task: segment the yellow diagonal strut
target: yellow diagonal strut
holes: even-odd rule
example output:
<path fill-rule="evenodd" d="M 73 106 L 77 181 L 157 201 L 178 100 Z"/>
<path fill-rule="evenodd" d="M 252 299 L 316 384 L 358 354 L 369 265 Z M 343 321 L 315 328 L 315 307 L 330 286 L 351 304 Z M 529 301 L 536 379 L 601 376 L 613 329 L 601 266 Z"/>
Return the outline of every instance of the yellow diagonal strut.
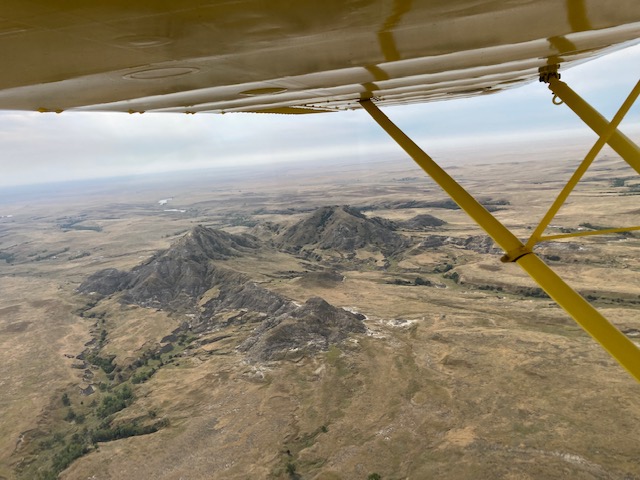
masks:
<path fill-rule="evenodd" d="M 498 245 L 505 250 L 507 259 L 515 262 L 557 303 L 574 318 L 577 323 L 609 352 L 640 383 L 640 349 L 564 281 L 548 266 L 488 211 L 470 194 L 450 176 L 442 168 L 380 111 L 371 100 L 361 100 L 361 105 L 392 138 L 479 226 L 485 230 Z"/>
<path fill-rule="evenodd" d="M 616 128 L 614 128 L 609 131 L 610 123 L 600 114 L 566 84 L 559 79 L 559 75 L 547 74 L 547 77 L 541 77 L 541 81 L 548 83 L 550 89 L 554 94 L 558 98 L 580 117 L 580 119 L 601 137 L 608 137 L 607 142 L 611 148 L 623 158 L 636 172 L 640 174 L 640 147 L 631 140 Z"/>
<path fill-rule="evenodd" d="M 613 233 L 636 230 L 640 230 L 640 227 L 631 227 L 601 230 L 597 232 L 580 232 L 563 235 L 543 236 L 545 230 L 553 219 L 594 160 L 602 148 L 616 131 L 618 126 L 634 103 L 640 95 L 640 81 L 638 81 L 612 120 L 599 134 L 600 136 L 560 193 L 534 231 L 526 244 L 527 248 L 531 249 L 537 243 L 543 240 L 548 240 L 578 236 Z M 635 150 L 631 147 L 632 155 Z M 557 75 L 557 71 L 553 72 Z"/>

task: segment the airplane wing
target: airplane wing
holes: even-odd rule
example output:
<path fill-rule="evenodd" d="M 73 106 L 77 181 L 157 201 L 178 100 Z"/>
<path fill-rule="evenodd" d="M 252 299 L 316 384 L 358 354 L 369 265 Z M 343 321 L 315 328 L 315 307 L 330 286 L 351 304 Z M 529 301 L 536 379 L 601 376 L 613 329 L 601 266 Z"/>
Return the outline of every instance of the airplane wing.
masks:
<path fill-rule="evenodd" d="M 0 5 L 0 58 L 4 59 L 0 81 L 0 109 L 43 111 L 79 110 L 137 112 L 253 112 L 306 113 L 358 108 L 360 99 L 375 98 L 380 105 L 403 104 L 491 93 L 537 79 L 539 66 L 585 60 L 640 38 L 640 8 L 637 0 L 512 0 L 508 1 L 448 0 L 342 0 L 304 1 L 282 0 L 116 0 L 107 2 L 92 0 L 4 0 Z"/>

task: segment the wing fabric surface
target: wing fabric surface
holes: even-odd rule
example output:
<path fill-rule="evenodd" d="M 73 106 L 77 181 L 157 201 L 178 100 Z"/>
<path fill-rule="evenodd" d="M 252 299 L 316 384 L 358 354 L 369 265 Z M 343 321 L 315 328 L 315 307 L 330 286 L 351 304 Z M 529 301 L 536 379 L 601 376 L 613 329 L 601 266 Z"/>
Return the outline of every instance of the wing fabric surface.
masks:
<path fill-rule="evenodd" d="M 538 78 L 538 68 L 547 64 L 580 61 L 640 38 L 640 9 L 636 0 L 605 2 L 598 0 L 479 1 L 465 0 L 326 0 L 322 2 L 292 2 L 288 0 L 184 1 L 174 2 L 153 0 L 98 2 L 94 0 L 45 1 L 5 0 L 0 6 L 0 58 L 5 59 L 0 81 L 0 109 L 52 111 L 77 110 L 140 112 L 245 112 L 307 113 L 357 108 L 360 99 L 375 97 L 380 105 L 403 104 L 490 93 Z"/>

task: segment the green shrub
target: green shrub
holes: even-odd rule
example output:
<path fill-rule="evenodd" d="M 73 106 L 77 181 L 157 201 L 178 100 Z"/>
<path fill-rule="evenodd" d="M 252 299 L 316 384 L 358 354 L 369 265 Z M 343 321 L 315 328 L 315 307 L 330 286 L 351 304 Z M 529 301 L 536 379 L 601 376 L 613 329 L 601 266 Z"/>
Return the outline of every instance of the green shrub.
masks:
<path fill-rule="evenodd" d="M 67 468 L 74 460 L 80 457 L 89 451 L 85 445 L 76 443 L 73 443 L 68 445 L 60 452 L 54 456 L 52 465 L 55 472 L 60 472 Z"/>
<path fill-rule="evenodd" d="M 112 427 L 100 428 L 91 434 L 91 439 L 92 443 L 105 442 L 136 436 L 149 434 L 157 432 L 161 428 L 166 427 L 169 423 L 167 419 L 163 419 L 150 425 L 141 426 L 135 422 L 129 423 L 125 423 Z"/>
<path fill-rule="evenodd" d="M 90 363 L 99 367 L 107 374 L 111 374 L 115 370 L 116 366 L 113 362 L 116 356 L 111 356 L 107 358 L 101 357 L 97 355 L 93 355 L 87 358 Z"/>
<path fill-rule="evenodd" d="M 103 398 L 101 403 L 96 412 L 97 416 L 101 418 L 105 418 L 127 407 L 134 399 L 133 392 L 128 384 L 126 384 L 112 395 L 107 395 Z"/>

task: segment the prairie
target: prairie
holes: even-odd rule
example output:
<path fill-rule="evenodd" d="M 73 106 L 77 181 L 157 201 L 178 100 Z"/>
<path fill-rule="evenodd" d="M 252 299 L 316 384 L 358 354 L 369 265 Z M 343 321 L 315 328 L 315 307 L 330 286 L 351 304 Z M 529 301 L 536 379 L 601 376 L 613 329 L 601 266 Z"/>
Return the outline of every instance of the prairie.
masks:
<path fill-rule="evenodd" d="M 265 168 L 249 178 L 241 170 L 207 171 L 194 176 L 123 179 L 53 188 L 47 195 L 4 198 L 0 204 L 0 432 L 0 478 L 124 479 L 129 478 L 254 478 L 365 479 L 376 472 L 382 479 L 417 478 L 640 478 L 637 450 L 640 427 L 640 386 L 513 264 L 500 263 L 500 252 L 462 212 L 444 203 L 445 196 L 418 170 L 405 160 L 368 165 Z M 292 348 L 282 360 L 254 361 L 237 348 L 254 333 L 256 323 L 232 323 L 199 333 L 180 327 L 194 320 L 189 313 L 123 302 L 120 293 L 102 299 L 75 291 L 89 276 L 107 267 L 128 271 L 167 249 L 198 225 L 256 237 L 263 246 L 254 253 L 229 258 L 215 263 L 248 276 L 255 284 L 299 304 L 318 296 L 335 306 L 363 314 L 366 333 L 351 333 L 347 339 L 312 354 Z M 536 251 L 631 338 L 640 338 L 640 237 L 634 233 L 545 242 Z M 520 158 L 518 162 L 462 164 L 452 169 L 454 177 L 489 204 L 499 219 L 526 239 L 576 162 Z M 384 253 L 370 244 L 348 251 L 313 243 L 297 252 L 282 247 L 283 232 L 310 217 L 320 206 L 351 205 L 370 221 L 374 216 L 398 225 L 425 213 L 447 222 L 439 226 L 394 230 L 409 242 L 401 251 Z M 549 232 L 638 225 L 638 183 L 629 169 L 611 153 L 598 160 L 550 227 Z M 121 395 L 125 386 L 133 392 L 116 412 L 107 413 L 105 399 Z M 135 434 L 105 441 L 95 435 L 126 426 Z M 203 295 L 198 308 L 220 293 L 217 286 Z M 89 361 L 86 351 L 104 360 Z M 169 341 L 172 351 L 158 350 Z M 229 309 L 226 319 L 240 314 Z"/>

